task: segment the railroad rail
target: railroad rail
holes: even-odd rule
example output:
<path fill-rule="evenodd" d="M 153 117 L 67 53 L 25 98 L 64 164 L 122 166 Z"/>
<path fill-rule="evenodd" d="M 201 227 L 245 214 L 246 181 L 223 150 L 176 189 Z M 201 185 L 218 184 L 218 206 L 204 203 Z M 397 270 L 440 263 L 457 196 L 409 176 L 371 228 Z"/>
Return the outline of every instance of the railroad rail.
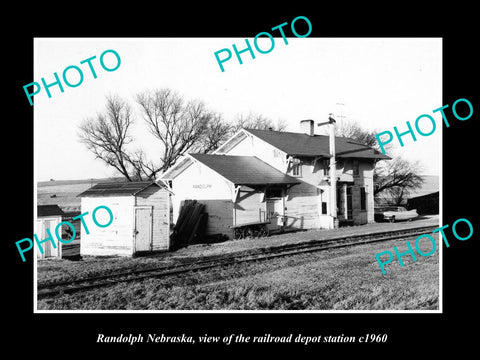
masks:
<path fill-rule="evenodd" d="M 110 286 L 118 283 L 134 281 L 150 278 L 157 278 L 171 276 L 218 267 L 226 266 L 244 262 L 265 260 L 287 256 L 330 249 L 405 238 L 427 233 L 438 227 L 434 226 L 426 226 L 371 234 L 354 235 L 323 240 L 314 240 L 265 248 L 253 249 L 226 255 L 212 256 L 198 260 L 158 267 L 129 271 L 125 271 L 62 282 L 37 284 L 37 298 L 53 297 L 59 295 L 89 290 L 95 288 Z"/>

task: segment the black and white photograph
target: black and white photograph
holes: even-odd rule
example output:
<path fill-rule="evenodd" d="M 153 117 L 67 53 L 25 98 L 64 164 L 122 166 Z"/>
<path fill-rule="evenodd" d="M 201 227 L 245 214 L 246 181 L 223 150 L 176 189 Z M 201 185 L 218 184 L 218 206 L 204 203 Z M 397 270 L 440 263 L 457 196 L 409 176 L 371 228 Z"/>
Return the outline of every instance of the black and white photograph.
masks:
<path fill-rule="evenodd" d="M 285 38 L 266 35 L 251 40 L 239 38 L 140 39 L 35 38 L 35 79 L 42 79 L 41 91 L 34 97 L 37 210 L 37 237 L 47 239 L 49 229 L 62 237 L 35 246 L 37 311 L 73 310 L 192 311 L 436 311 L 441 310 L 439 240 L 440 215 L 442 144 L 442 114 L 434 109 L 442 107 L 442 41 L 438 38 L 312 38 L 292 35 Z M 460 115 L 468 114 L 468 103 L 457 104 Z M 301 17 L 293 24 L 305 24 L 302 35 L 311 23 Z M 53 72 L 61 74 L 58 84 L 53 84 Z M 62 81 L 79 86 L 59 88 Z M 267 55 L 258 51 L 273 48 Z"/>
<path fill-rule="evenodd" d="M 289 349 L 296 358 L 385 356 L 399 353 L 432 358 L 451 349 L 474 350 L 477 332 L 469 327 L 475 314 L 478 241 L 478 195 L 475 188 L 478 100 L 474 9 L 462 3 L 423 8 L 418 4 L 331 3 L 270 5 L 224 4 L 218 7 L 182 3 L 181 10 L 159 4 L 114 4 L 101 8 L 100 4 L 57 8 L 47 4 L 29 5 L 19 12 L 8 11 L 16 26 L 5 30 L 6 96 L 4 180 L 6 218 L 4 297 L 7 303 L 5 350 L 21 356 L 30 348 L 40 357 L 185 357 L 286 355 Z"/>

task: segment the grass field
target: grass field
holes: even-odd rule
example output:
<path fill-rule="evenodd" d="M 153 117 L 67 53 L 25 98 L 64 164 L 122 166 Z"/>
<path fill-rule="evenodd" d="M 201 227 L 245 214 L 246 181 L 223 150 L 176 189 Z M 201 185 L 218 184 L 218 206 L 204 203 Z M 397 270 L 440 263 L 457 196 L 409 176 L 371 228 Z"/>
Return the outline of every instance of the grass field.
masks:
<path fill-rule="evenodd" d="M 405 239 L 324 251 L 253 263 L 238 264 L 227 267 L 161 279 L 150 279 L 129 283 L 38 301 L 39 310 L 219 310 L 436 310 L 439 305 L 439 262 L 438 249 L 431 257 L 421 257 L 415 262 L 408 256 L 404 257 L 404 268 L 396 260 L 386 266 L 386 274 L 382 275 L 374 254 L 397 247 L 401 252 L 407 249 Z M 52 260 L 39 263 L 38 279 L 47 283 L 51 279 L 68 278 L 122 269 L 152 266 L 162 261 L 168 263 L 172 259 L 168 255 L 148 258 L 130 258 L 88 259 L 84 261 Z"/>

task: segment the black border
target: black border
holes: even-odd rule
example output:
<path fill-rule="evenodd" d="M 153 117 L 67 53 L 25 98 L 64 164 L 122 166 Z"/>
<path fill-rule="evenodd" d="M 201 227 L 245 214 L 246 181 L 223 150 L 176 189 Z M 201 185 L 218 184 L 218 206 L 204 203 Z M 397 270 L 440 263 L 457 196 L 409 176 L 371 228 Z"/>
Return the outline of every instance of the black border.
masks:
<path fill-rule="evenodd" d="M 7 266 L 5 273 L 7 280 L 5 296 L 8 301 L 5 344 L 13 350 L 21 351 L 30 348 L 34 351 L 51 353 L 44 344 L 51 343 L 58 357 L 75 354 L 95 355 L 97 351 L 132 353 L 145 350 L 159 356 L 170 356 L 163 351 L 206 350 L 211 354 L 222 351 L 259 350 L 282 352 L 288 345 L 198 345 L 193 347 L 173 345 L 129 346 L 122 344 L 95 344 L 96 333 L 157 333 L 225 336 L 235 332 L 250 335 L 301 333 L 305 335 L 330 334 L 361 335 L 365 333 L 388 333 L 388 344 L 325 344 L 305 346 L 290 344 L 299 354 L 308 352 L 320 357 L 327 351 L 359 350 L 367 354 L 387 356 L 400 352 L 407 356 L 417 354 L 421 351 L 433 355 L 443 348 L 460 345 L 463 353 L 475 345 L 474 322 L 470 328 L 471 313 L 475 312 L 476 256 L 478 249 L 478 216 L 472 206 L 478 198 L 476 188 L 475 129 L 479 112 L 478 87 L 474 88 L 478 74 L 476 50 L 474 8 L 458 3 L 423 9 L 405 4 L 385 4 L 381 7 L 342 3 L 336 8 L 319 3 L 308 8 L 295 9 L 287 4 L 268 5 L 265 12 L 244 3 L 212 6 L 201 4 L 197 10 L 186 5 L 181 10 L 158 5 L 144 4 L 118 4 L 103 11 L 87 4 L 69 9 L 53 9 L 42 6 L 40 11 L 31 6 L 21 12 L 13 28 L 6 29 L 8 50 L 7 90 L 8 108 L 6 139 L 12 137 L 14 142 L 4 141 L 4 183 L 7 234 L 3 248 Z M 474 106 L 474 117 L 464 122 L 454 120 L 450 108 L 446 112 L 452 126 L 443 129 L 443 204 L 444 224 L 452 224 L 457 218 L 468 218 L 474 226 L 474 237 L 464 242 L 453 240 L 449 249 L 444 248 L 443 294 L 444 314 L 177 314 L 33 314 L 33 261 L 21 262 L 13 242 L 33 234 L 33 108 L 28 105 L 22 87 L 33 80 L 33 37 L 231 37 L 251 38 L 260 32 L 301 15 L 308 17 L 313 25 L 312 37 L 443 37 L 443 104 L 451 104 L 459 98 L 468 98 Z"/>

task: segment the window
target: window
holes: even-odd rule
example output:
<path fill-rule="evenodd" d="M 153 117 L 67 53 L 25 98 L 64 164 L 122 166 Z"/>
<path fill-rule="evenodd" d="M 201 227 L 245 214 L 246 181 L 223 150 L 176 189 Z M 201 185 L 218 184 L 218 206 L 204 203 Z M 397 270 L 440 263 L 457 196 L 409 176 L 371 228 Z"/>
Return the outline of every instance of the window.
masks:
<path fill-rule="evenodd" d="M 365 187 L 360 187 L 360 210 L 366 210 L 366 196 Z"/>
<path fill-rule="evenodd" d="M 348 220 L 352 220 L 353 218 L 353 207 L 352 192 L 352 188 L 351 186 L 347 186 L 347 218 Z"/>
<path fill-rule="evenodd" d="M 327 203 L 325 202 L 320 203 L 322 204 L 322 214 L 327 214 Z"/>
<path fill-rule="evenodd" d="M 330 159 L 323 159 L 322 162 L 322 166 L 324 170 L 324 176 L 329 175 Z"/>
<path fill-rule="evenodd" d="M 357 160 L 353 160 L 353 175 L 355 176 L 359 176 L 359 161 Z"/>
<path fill-rule="evenodd" d="M 342 205 L 338 206 L 338 204 L 344 204 L 343 187 L 337 187 L 337 215 L 342 216 L 343 216 L 344 206 Z"/>
<path fill-rule="evenodd" d="M 274 158 L 280 158 L 282 154 L 281 151 L 280 151 L 277 149 L 273 149 L 273 154 Z"/>
<path fill-rule="evenodd" d="M 295 176 L 301 176 L 301 170 L 300 165 L 299 163 L 296 163 L 292 164 L 292 175 Z"/>

